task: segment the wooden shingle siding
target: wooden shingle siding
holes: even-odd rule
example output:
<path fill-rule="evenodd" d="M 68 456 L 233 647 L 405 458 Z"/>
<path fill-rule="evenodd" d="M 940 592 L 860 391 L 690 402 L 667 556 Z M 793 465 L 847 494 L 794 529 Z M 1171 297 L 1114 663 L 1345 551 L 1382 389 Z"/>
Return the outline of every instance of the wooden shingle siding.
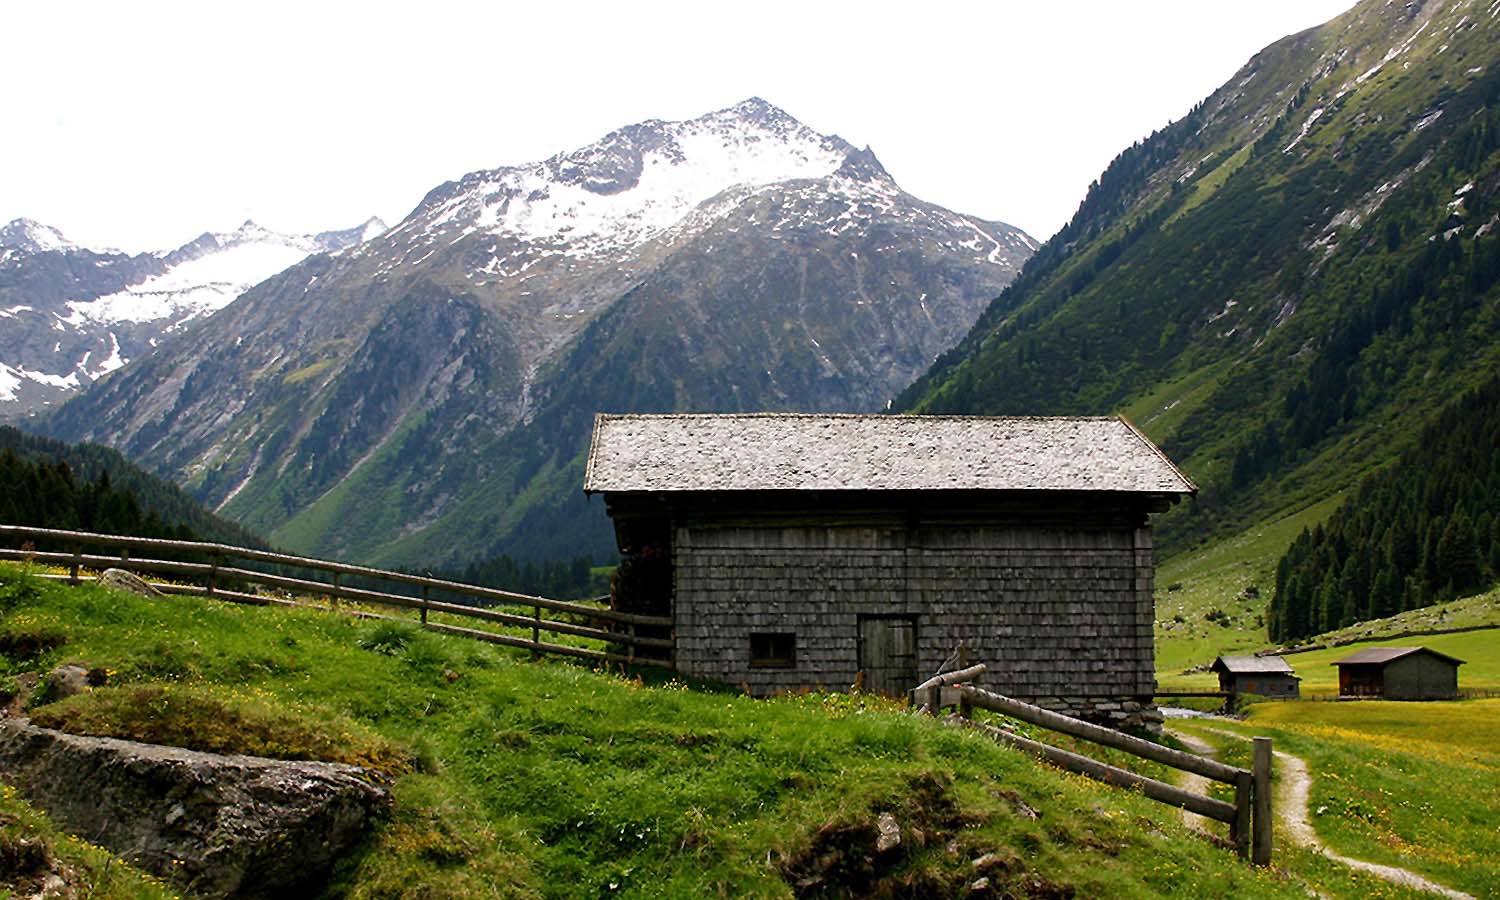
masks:
<path fill-rule="evenodd" d="M 961 640 L 968 642 L 971 658 L 991 664 L 986 686 L 1003 694 L 1105 719 L 1120 718 L 1148 703 L 1153 687 L 1150 529 L 1126 526 L 1073 529 L 1008 526 L 764 526 L 679 526 L 673 533 L 677 666 L 686 673 L 748 686 L 757 695 L 798 688 L 846 688 L 858 678 L 857 648 L 860 616 L 911 616 L 916 622 L 918 669 L 925 675 L 936 671 Z M 749 634 L 770 631 L 797 634 L 797 666 L 789 670 L 749 667 Z"/>

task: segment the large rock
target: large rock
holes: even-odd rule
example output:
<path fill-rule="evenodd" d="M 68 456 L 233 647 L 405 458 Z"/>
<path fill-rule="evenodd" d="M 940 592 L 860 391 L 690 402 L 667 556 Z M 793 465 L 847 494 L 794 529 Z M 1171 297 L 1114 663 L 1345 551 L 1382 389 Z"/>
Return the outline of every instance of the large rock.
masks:
<path fill-rule="evenodd" d="M 109 849 L 141 869 L 167 879 L 196 894 L 210 897 L 263 898 L 296 896 L 316 891 L 336 859 L 360 838 L 371 815 L 389 806 L 389 794 L 358 767 L 329 763 L 280 761 L 246 756 L 226 756 L 112 739 L 77 736 L 31 726 L 23 720 L 0 720 L 0 774 L 66 829 Z"/>
<path fill-rule="evenodd" d="M 99 575 L 97 580 L 100 585 L 150 598 L 159 598 L 165 595 L 136 574 L 122 569 L 112 568 L 104 571 Z"/>

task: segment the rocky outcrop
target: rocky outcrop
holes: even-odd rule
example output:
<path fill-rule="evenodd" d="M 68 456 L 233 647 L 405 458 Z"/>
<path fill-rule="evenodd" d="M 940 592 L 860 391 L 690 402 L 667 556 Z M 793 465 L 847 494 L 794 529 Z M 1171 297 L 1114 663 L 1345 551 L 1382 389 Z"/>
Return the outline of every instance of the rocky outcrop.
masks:
<path fill-rule="evenodd" d="M 336 859 L 361 837 L 371 816 L 389 807 L 389 793 L 364 770 L 342 764 L 282 761 L 244 756 L 226 756 L 112 739 L 77 736 L 31 726 L 23 720 L 0 721 L 0 775 L 17 786 L 23 795 L 68 830 L 111 850 L 142 870 L 164 878 L 202 897 L 261 898 L 297 896 L 316 892 Z"/>

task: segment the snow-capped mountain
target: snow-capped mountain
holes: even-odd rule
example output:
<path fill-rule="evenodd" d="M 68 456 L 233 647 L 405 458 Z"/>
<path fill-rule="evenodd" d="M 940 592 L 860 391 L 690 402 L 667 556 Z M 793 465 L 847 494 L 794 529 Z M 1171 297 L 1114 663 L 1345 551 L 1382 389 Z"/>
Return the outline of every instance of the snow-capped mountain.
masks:
<path fill-rule="evenodd" d="M 766 101 L 755 99 L 685 122 L 649 121 L 613 132 L 587 147 L 532 164 L 476 172 L 437 187 L 396 227 L 339 255 L 314 256 L 256 287 L 193 332 L 66 406 L 48 426 L 59 436 L 112 443 L 148 465 L 173 474 L 212 506 L 287 546 L 369 560 L 432 562 L 505 550 L 542 557 L 608 550 L 608 527 L 597 511 L 579 516 L 582 453 L 594 411 L 877 410 L 972 326 L 980 311 L 1015 275 L 1036 244 L 1011 226 L 969 217 L 921 201 L 903 191 L 869 151 L 812 130 Z"/>
<path fill-rule="evenodd" d="M 18 218 L 5 225 L 0 227 L 0 258 L 8 257 L 13 253 L 32 253 L 72 249 L 75 245 L 69 241 L 56 229 L 25 218 Z"/>
<path fill-rule="evenodd" d="M 80 248 L 54 228 L 19 218 L 0 229 L 0 385 L 0 417 L 15 417 L 53 404 L 157 345 L 165 336 L 226 305 L 247 288 L 315 253 L 341 250 L 386 230 L 377 218 L 350 230 L 304 236 L 278 234 L 249 221 L 230 233 L 207 233 L 172 251 L 134 255 Z"/>

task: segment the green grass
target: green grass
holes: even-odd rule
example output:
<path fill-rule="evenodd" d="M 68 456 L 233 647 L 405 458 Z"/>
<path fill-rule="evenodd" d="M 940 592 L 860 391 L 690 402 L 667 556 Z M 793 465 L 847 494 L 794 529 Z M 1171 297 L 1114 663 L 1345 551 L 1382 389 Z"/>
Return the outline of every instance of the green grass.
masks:
<path fill-rule="evenodd" d="M 332 359 L 324 359 L 298 369 L 288 374 L 283 377 L 283 384 L 290 386 L 299 384 L 317 377 L 333 366 L 336 360 Z"/>
<path fill-rule="evenodd" d="M 1495 897 L 1500 887 L 1500 748 L 1500 699 L 1443 703 L 1400 703 L 1375 701 L 1347 703 L 1270 702 L 1253 705 L 1246 723 L 1213 722 L 1209 727 L 1272 737 L 1276 748 L 1302 757 L 1311 768 L 1310 819 L 1321 840 L 1341 854 L 1411 869 L 1442 884 L 1482 897 Z M 1228 761 L 1242 763 L 1246 745 L 1204 730 L 1203 721 L 1188 721 L 1181 726 L 1224 748 Z"/>
<path fill-rule="evenodd" d="M 32 710 L 29 715 L 34 725 L 79 734 L 112 737 L 224 754 L 243 754 L 290 760 L 313 759 L 361 766 L 392 775 L 411 769 L 412 759 L 392 744 L 342 717 L 304 714 L 267 703 L 264 699 L 181 685 L 151 684 L 101 688 Z"/>
<path fill-rule="evenodd" d="M 1406 632 L 1426 631 L 1487 625 L 1500 627 L 1500 586 L 1483 593 L 1401 613 L 1387 618 L 1371 620 L 1322 634 L 1306 643 L 1348 643 L 1397 635 Z"/>
<path fill-rule="evenodd" d="M 1192 183 L 1192 192 L 1161 226 L 1165 230 L 1212 196 L 1250 157 L 1251 145 L 1246 144 L 1207 174 Z"/>
<path fill-rule="evenodd" d="M 1118 413 L 1138 426 L 1155 442 L 1159 444 L 1169 439 L 1186 418 L 1219 387 L 1223 375 L 1230 368 L 1229 363 L 1225 361 L 1203 367 L 1154 387 L 1146 394 L 1131 402 Z"/>
<path fill-rule="evenodd" d="M 74 588 L 17 577 L 15 568 L 0 566 L 0 628 L 63 633 L 68 641 L 26 661 L 6 661 L 9 672 L 36 671 L 73 659 L 109 671 L 117 689 L 169 684 L 227 702 L 246 697 L 309 722 L 350 723 L 423 761 L 394 782 L 395 811 L 338 870 L 329 897 L 790 897 L 793 883 L 833 866 L 848 886 L 868 879 L 870 896 L 962 896 L 978 856 L 996 853 L 991 882 L 1017 895 L 1050 891 L 1093 897 L 1304 896 L 1297 881 L 1246 866 L 1229 853 L 1185 834 L 1174 810 L 1133 794 L 1060 773 L 973 735 L 907 713 L 886 701 L 841 695 L 805 695 L 763 702 L 710 686 L 655 682 L 549 661 L 535 663 L 502 648 L 413 630 L 393 642 L 389 623 L 365 622 L 326 612 L 237 606 L 184 597 L 147 600 L 91 587 Z M 867 870 L 865 841 L 879 812 L 893 812 L 904 827 L 903 851 Z M 1340 881 L 1329 897 L 1368 897 L 1369 882 Z"/>
<path fill-rule="evenodd" d="M 1264 625 L 1264 614 L 1274 589 L 1275 567 L 1287 547 L 1303 529 L 1327 517 L 1339 503 L 1342 496 L 1334 496 L 1287 516 L 1252 528 L 1239 535 L 1168 559 L 1159 566 L 1155 579 L 1156 667 L 1162 687 L 1180 686 L 1179 676 L 1185 668 L 1211 663 L 1218 654 L 1249 652 L 1269 646 Z M 1216 609 L 1226 613 L 1228 625 L 1205 618 Z"/>
<path fill-rule="evenodd" d="M 1403 637 L 1376 637 L 1372 640 L 1344 643 L 1321 650 L 1290 654 L 1285 657 L 1301 680 L 1300 688 L 1303 698 L 1335 697 L 1338 692 L 1337 670 L 1331 663 L 1368 646 L 1424 646 L 1466 661 L 1459 669 L 1459 687 L 1461 691 L 1500 691 L 1500 588 L 1485 594 L 1356 626 L 1359 634 L 1392 635 L 1414 628 L 1467 627 L 1473 625 L 1494 625 L 1485 630 L 1445 634 L 1415 635 Z M 1217 675 L 1207 672 L 1184 674 L 1159 671 L 1158 680 L 1164 689 L 1185 690 L 1217 690 Z M 1327 643 L 1332 636 L 1356 633 L 1352 628 L 1315 638 L 1314 643 Z"/>

